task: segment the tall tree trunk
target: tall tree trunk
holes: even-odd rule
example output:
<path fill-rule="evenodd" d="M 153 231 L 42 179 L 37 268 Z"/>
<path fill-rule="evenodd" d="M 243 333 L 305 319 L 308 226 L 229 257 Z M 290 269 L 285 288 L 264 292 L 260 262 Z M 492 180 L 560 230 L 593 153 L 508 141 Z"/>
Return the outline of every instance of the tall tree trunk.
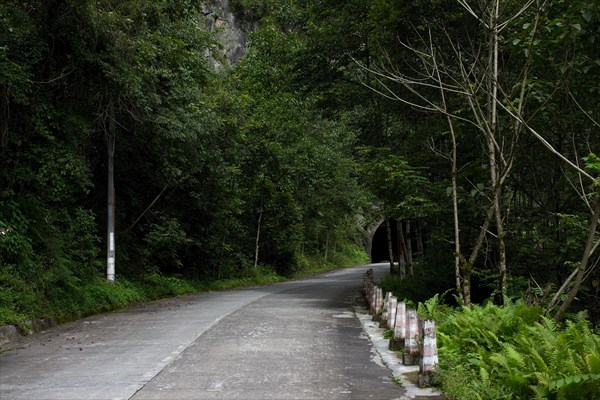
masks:
<path fill-rule="evenodd" d="M 422 230 L 421 223 L 417 221 L 416 227 L 415 238 L 416 236 L 417 255 L 421 257 L 425 256 L 424 255 L 424 250 L 422 234 Z"/>
<path fill-rule="evenodd" d="M 496 195 L 494 208 L 496 209 L 495 213 L 498 253 L 498 266 L 500 277 L 500 289 L 502 297 L 502 303 L 504 303 L 508 289 L 508 279 L 507 266 L 506 247 L 504 238 L 505 236 L 505 232 L 503 228 L 503 223 L 501 206 L 500 201 L 500 190 L 498 190 L 498 194 Z"/>
<path fill-rule="evenodd" d="M 326 238 L 325 246 L 324 257 L 324 261 L 327 262 L 328 256 L 328 252 L 330 237 L 330 233 L 331 232 L 327 231 Z"/>
<path fill-rule="evenodd" d="M 254 268 L 258 267 L 259 253 L 259 247 L 261 230 L 261 226 L 263 214 L 263 202 L 261 199 L 261 205 L 259 210 L 259 214 L 257 224 L 257 228 L 255 242 L 255 249 L 254 264 Z"/>
<path fill-rule="evenodd" d="M 224 225 L 223 233 L 221 243 L 221 248 L 219 260 L 217 279 L 220 280 L 222 276 L 222 272 L 224 260 L 224 255 L 226 247 L 226 240 L 228 232 L 229 224 L 229 218 L 226 218 Z"/>
<path fill-rule="evenodd" d="M 108 160 L 107 158 L 108 170 L 107 211 L 107 262 L 106 279 L 111 283 L 115 281 L 115 198 L 114 175 L 114 160 L 116 133 L 115 112 L 112 98 L 109 103 L 108 118 L 108 124 L 109 128 L 107 134 L 107 146 Z"/>
<path fill-rule="evenodd" d="M 386 230 L 387 240 L 388 254 L 390 265 L 390 273 L 393 274 L 395 273 L 394 262 L 394 256 L 393 252 L 392 239 L 390 221 L 389 219 L 386 219 Z"/>
<path fill-rule="evenodd" d="M 489 51 L 490 51 L 489 60 L 491 73 L 488 74 L 488 85 L 489 89 L 488 102 L 488 113 L 489 128 L 487 131 L 487 142 L 491 183 L 493 190 L 493 195 L 492 199 L 496 229 L 498 256 L 498 267 L 500 278 L 499 285 L 503 304 L 507 294 L 507 271 L 506 248 L 504 238 L 503 220 L 501 203 L 502 193 L 502 181 L 497 162 L 498 157 L 496 149 L 496 140 L 498 133 L 498 113 L 497 106 L 498 96 L 499 62 L 499 19 L 500 9 L 499 0 L 495 0 L 492 4 L 489 25 L 491 31 Z"/>
<path fill-rule="evenodd" d="M 455 280 L 456 290 L 460 298 L 468 308 L 470 305 L 470 298 L 466 299 L 464 294 L 465 290 L 464 285 L 470 284 L 470 280 L 467 280 L 461 270 L 461 254 L 460 233 L 458 207 L 457 170 L 457 154 L 456 138 L 453 127 L 452 120 L 448 117 L 452 139 L 452 145 L 451 178 L 454 233 L 454 253 L 455 275 Z M 470 287 L 468 291 L 470 292 Z"/>
<path fill-rule="evenodd" d="M 412 277 L 414 273 L 413 266 L 412 241 L 411 224 L 410 220 L 406 220 L 405 223 L 406 228 L 405 243 L 406 247 L 405 248 L 405 252 L 407 265 L 408 273 Z"/>
<path fill-rule="evenodd" d="M 556 321 L 560 320 L 575 298 L 582 284 L 594 243 L 594 239 L 596 235 L 597 223 L 600 216 L 600 200 L 596 199 L 596 202 L 589 229 L 588 236 L 582 259 L 578 267 L 573 286 L 566 299 L 557 312 L 554 317 Z"/>
<path fill-rule="evenodd" d="M 470 279 L 466 279 L 463 273 L 461 273 L 461 266 L 463 257 L 461 251 L 460 231 L 458 207 L 458 193 L 457 176 L 458 172 L 457 161 L 457 139 L 452 118 L 449 112 L 446 100 L 444 86 L 435 54 L 432 47 L 432 58 L 434 65 L 441 96 L 443 108 L 443 112 L 445 112 L 451 138 L 452 148 L 450 159 L 451 165 L 451 185 L 453 213 L 454 241 L 454 259 L 455 281 L 456 291 L 459 297 L 468 308 L 470 305 Z M 469 294 L 469 298 L 465 299 L 465 292 Z M 465 291 L 465 285 L 469 286 Z"/>
<path fill-rule="evenodd" d="M 396 222 L 398 241 L 398 259 L 399 273 L 401 278 L 404 279 L 406 276 L 406 268 L 407 264 L 406 253 L 406 247 L 407 249 L 406 243 L 402 221 L 398 220 Z"/>
<path fill-rule="evenodd" d="M 489 225 L 493 216 L 494 208 L 490 205 L 486 214 L 486 218 L 480 230 L 478 237 L 468 260 L 465 260 L 461 255 L 461 259 L 462 267 L 461 265 L 463 283 L 462 281 L 462 298 L 466 307 L 470 307 L 471 303 L 471 279 L 470 279 L 473 268 L 488 231 Z"/>

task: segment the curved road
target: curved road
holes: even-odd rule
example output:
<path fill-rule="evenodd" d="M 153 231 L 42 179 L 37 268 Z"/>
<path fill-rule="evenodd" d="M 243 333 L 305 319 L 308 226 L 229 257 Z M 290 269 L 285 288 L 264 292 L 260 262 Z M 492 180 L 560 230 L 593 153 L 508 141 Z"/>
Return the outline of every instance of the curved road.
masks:
<path fill-rule="evenodd" d="M 11 344 L 13 349 L 0 355 L 0 395 L 1 399 L 318 399 L 400 399 L 405 389 L 393 382 L 390 371 L 374 362 L 370 342 L 353 314 L 352 303 L 362 284 L 362 276 L 369 265 L 327 273 L 308 279 L 263 287 L 191 295 L 151 303 L 121 312 L 90 317 L 31 336 Z M 375 265 L 376 274 L 383 275 L 386 265 Z"/>

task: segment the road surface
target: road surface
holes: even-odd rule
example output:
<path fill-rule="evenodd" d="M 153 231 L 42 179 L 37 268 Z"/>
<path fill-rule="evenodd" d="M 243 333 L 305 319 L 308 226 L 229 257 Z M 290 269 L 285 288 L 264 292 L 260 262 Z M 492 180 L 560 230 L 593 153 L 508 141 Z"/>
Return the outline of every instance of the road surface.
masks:
<path fill-rule="evenodd" d="M 0 399 L 246 399 L 403 399 L 404 389 L 393 381 L 390 370 L 375 362 L 370 342 L 352 311 L 353 298 L 362 285 L 362 276 L 368 267 L 364 266 L 327 273 L 308 279 L 263 287 L 191 295 L 151 303 L 121 312 L 95 316 L 57 327 L 12 343 L 13 349 L 0 355 Z M 376 273 L 382 276 L 386 266 L 376 266 Z"/>

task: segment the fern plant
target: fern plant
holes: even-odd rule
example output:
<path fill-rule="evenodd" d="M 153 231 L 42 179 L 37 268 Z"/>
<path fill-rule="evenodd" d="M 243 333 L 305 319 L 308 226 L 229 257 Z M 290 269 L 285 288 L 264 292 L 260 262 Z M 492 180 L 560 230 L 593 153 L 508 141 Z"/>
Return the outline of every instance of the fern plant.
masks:
<path fill-rule="evenodd" d="M 491 304 L 447 312 L 438 326 L 438 338 L 440 359 L 439 376 L 444 392 L 452 399 L 553 399 L 560 400 L 575 399 L 600 400 L 600 337 L 593 332 L 583 313 L 561 326 L 552 320 L 541 316 L 541 309 L 527 306 L 518 300 L 501 307 Z"/>
<path fill-rule="evenodd" d="M 486 365 L 490 376 L 494 376 L 499 384 L 510 389 L 514 399 L 600 399 L 599 375 L 596 370 L 597 366 L 600 339 L 590 329 L 586 321 L 582 319 L 577 322 L 568 322 L 564 329 L 559 329 L 551 319 L 543 318 L 541 322 L 528 326 L 502 345 L 502 350 L 491 354 Z"/>

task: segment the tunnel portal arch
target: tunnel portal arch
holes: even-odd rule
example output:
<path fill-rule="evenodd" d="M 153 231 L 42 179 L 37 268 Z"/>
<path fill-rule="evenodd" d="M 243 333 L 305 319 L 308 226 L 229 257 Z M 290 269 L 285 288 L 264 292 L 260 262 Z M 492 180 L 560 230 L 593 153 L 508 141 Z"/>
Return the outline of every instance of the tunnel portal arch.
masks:
<path fill-rule="evenodd" d="M 367 250 L 372 263 L 386 262 L 390 261 L 388 246 L 387 231 L 385 220 L 382 220 L 377 228 L 373 232 L 371 240 L 371 247 Z M 398 247 L 398 242 L 397 225 L 396 220 L 391 219 L 390 222 L 392 249 L 392 253 L 394 256 L 394 261 L 397 261 Z"/>

